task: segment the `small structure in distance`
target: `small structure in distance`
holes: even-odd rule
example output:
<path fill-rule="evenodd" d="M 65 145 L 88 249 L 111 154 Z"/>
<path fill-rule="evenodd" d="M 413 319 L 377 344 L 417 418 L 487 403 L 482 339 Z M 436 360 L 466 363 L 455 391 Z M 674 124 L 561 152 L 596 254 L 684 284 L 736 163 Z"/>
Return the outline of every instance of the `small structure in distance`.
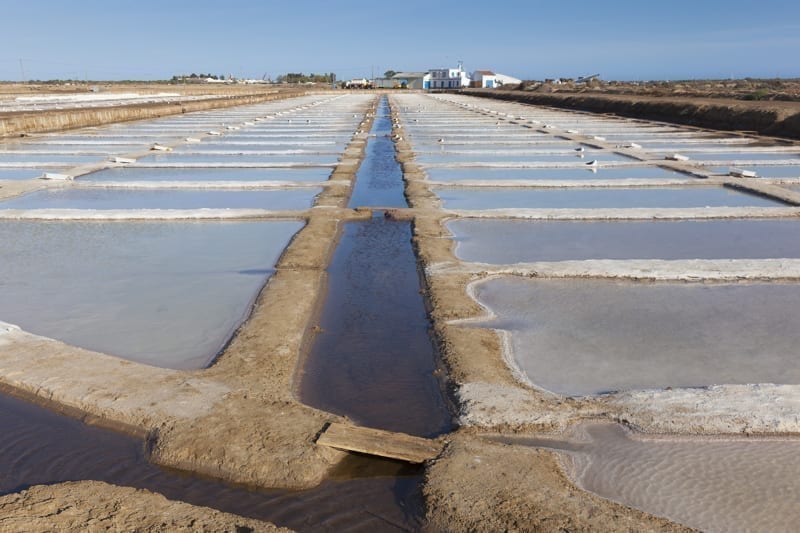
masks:
<path fill-rule="evenodd" d="M 500 88 L 506 85 L 516 85 L 521 84 L 522 80 L 506 75 L 487 70 L 475 70 L 472 75 L 470 87 L 479 88 Z"/>

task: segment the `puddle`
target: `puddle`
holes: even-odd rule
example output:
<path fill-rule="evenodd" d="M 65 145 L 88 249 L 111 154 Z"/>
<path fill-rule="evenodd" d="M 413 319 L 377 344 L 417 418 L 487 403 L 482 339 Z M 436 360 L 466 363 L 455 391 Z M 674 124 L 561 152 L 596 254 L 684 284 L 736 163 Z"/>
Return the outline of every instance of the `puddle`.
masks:
<path fill-rule="evenodd" d="M 279 190 L 231 191 L 184 190 L 132 190 L 126 189 L 72 188 L 60 189 L 41 190 L 0 202 L 0 209 L 52 209 L 56 208 L 75 209 L 193 209 L 216 208 L 255 208 L 275 210 L 303 210 L 311 207 L 315 196 L 321 192 L 322 188 L 311 188 Z"/>
<path fill-rule="evenodd" d="M 497 315 L 497 320 L 484 323 L 490 327 L 509 331 L 513 356 L 521 370 L 538 386 L 560 394 L 575 396 L 620 390 L 675 387 L 700 387 L 715 384 L 778 383 L 800 384 L 800 369 L 796 364 L 796 347 L 800 339 L 800 316 L 793 312 L 800 304 L 800 285 L 774 283 L 730 284 L 644 283 L 598 280 L 534 280 L 504 277 L 486 281 L 476 287 L 476 297 Z"/>
<path fill-rule="evenodd" d="M 763 197 L 747 194 L 723 187 L 693 187 L 679 188 L 596 188 L 543 189 L 489 188 L 473 189 L 455 188 L 451 189 L 441 188 L 435 190 L 446 209 L 552 208 L 654 208 L 726 206 L 778 206 L 783 204 Z"/>
<path fill-rule="evenodd" d="M 425 170 L 430 180 L 440 182 L 456 182 L 468 180 L 491 182 L 493 180 L 587 180 L 600 179 L 604 180 L 623 179 L 669 179 L 694 180 L 691 176 L 657 167 L 622 167 L 620 168 L 599 168 L 594 170 L 582 168 L 540 168 L 536 169 L 508 168 L 429 168 Z"/>
<path fill-rule="evenodd" d="M 800 516 L 800 485 L 796 482 L 800 475 L 800 439 L 780 438 L 721 438 L 715 439 L 667 437 L 634 435 L 617 425 L 602 423 L 585 423 L 575 429 L 571 440 L 562 442 L 545 439 L 496 439 L 503 441 L 567 451 L 563 454 L 568 474 L 580 487 L 604 497 L 703 531 L 716 532 L 761 531 L 796 531 Z"/>
<path fill-rule="evenodd" d="M 213 359 L 248 315 L 252 304 L 285 246 L 303 224 L 297 221 L 245 222 L 170 223 L 148 222 L 101 223 L 0 221 L 0 275 L 4 295 L 0 302 L 0 320 L 18 325 L 28 331 L 79 346 L 155 366 L 182 369 L 204 367 Z"/>
<path fill-rule="evenodd" d="M 450 221 L 446 225 L 457 242 L 455 253 L 460 260 L 496 264 L 524 262 L 602 259 L 723 259 L 800 258 L 800 240 L 796 237 L 800 225 L 797 221 L 766 219 L 653 221 L 558 221 L 486 220 L 466 219 Z"/>
<path fill-rule="evenodd" d="M 390 112 L 385 95 L 380 102 L 366 148 L 365 156 L 357 172 L 355 185 L 349 203 L 349 207 L 408 207 L 405 198 L 402 170 L 395 158 L 395 146 L 390 136 L 392 127 Z"/>
<path fill-rule="evenodd" d="M 215 181 L 276 181 L 299 182 L 320 182 L 328 180 L 332 169 L 327 167 L 309 167 L 285 169 L 267 168 L 140 168 L 130 167 L 128 168 L 106 169 L 83 176 L 79 178 L 80 182 L 134 182 L 171 181 L 178 182 L 183 181 L 192 182 Z"/>
<path fill-rule="evenodd" d="M 368 221 L 347 223 L 329 269 L 328 292 L 320 323 L 322 329 L 305 364 L 301 388 L 302 401 L 320 409 L 345 415 L 361 425 L 422 436 L 434 436 L 450 430 L 453 424 L 436 375 L 436 355 L 429 333 L 431 327 L 420 291 L 419 276 L 411 242 L 410 223 L 387 220 L 381 216 Z"/>
<path fill-rule="evenodd" d="M 162 469 L 147 461 L 144 443 L 124 435 L 90 426 L 18 400 L 0 395 L 0 424 L 3 428 L 0 444 L 1 459 L 0 494 L 17 492 L 35 484 L 49 484 L 77 480 L 97 480 L 119 485 L 151 490 L 171 499 L 209 507 L 231 513 L 272 522 L 299 531 L 396 531 L 421 530 L 424 505 L 419 488 L 422 473 L 417 469 L 356 458 L 348 460 L 338 469 L 333 478 L 310 490 L 292 491 L 269 489 L 255 491 Z"/>

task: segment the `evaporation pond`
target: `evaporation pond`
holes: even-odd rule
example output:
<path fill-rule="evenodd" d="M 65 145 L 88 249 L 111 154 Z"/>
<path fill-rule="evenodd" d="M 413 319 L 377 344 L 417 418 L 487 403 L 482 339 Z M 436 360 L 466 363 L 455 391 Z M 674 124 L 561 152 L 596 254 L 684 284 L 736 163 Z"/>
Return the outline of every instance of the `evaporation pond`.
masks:
<path fill-rule="evenodd" d="M 587 168 L 429 168 L 424 170 L 431 181 L 445 182 L 478 181 L 515 180 L 604 180 L 627 179 L 668 179 L 686 181 L 696 179 L 688 175 L 658 167 L 627 167 L 598 168 L 594 170 Z"/>
<path fill-rule="evenodd" d="M 35 153 L 0 153 L 0 163 L 11 164 L 39 164 L 62 165 L 70 164 L 75 165 L 92 162 L 101 161 L 105 159 L 105 155 L 61 154 Z"/>
<path fill-rule="evenodd" d="M 190 153 L 213 153 L 218 152 L 230 155 L 233 153 L 240 153 L 243 155 L 247 155 L 251 153 L 268 152 L 285 152 L 290 153 L 296 151 L 301 151 L 305 153 L 321 152 L 325 153 L 334 151 L 338 152 L 342 151 L 343 146 L 332 141 L 328 142 L 323 141 L 311 142 L 296 141 L 292 142 L 257 143 L 253 142 L 247 143 L 214 143 L 188 144 L 175 148 L 175 152 Z"/>
<path fill-rule="evenodd" d="M 32 168 L 0 168 L 0 180 L 24 180 L 38 178 L 43 174 L 44 170 Z"/>
<path fill-rule="evenodd" d="M 249 164 L 289 163 L 300 165 L 310 165 L 333 164 L 338 161 L 338 156 L 334 154 L 325 155 L 303 154 L 281 155 L 256 155 L 252 154 L 244 155 L 235 154 L 223 155 L 200 153 L 175 153 L 164 155 L 148 155 L 137 160 L 143 163 L 172 164 L 223 164 L 240 165 L 245 168 Z"/>
<path fill-rule="evenodd" d="M 745 161 L 767 161 L 794 160 L 798 160 L 798 154 L 787 152 L 751 152 L 744 151 L 740 152 L 696 152 L 688 154 L 691 160 L 720 161 L 734 161 L 738 160 Z"/>
<path fill-rule="evenodd" d="M 480 283 L 475 287 L 475 297 L 496 315 L 497 319 L 484 322 L 485 326 L 508 331 L 513 360 L 530 381 L 543 388 L 563 395 L 578 396 L 618 390 L 708 386 L 714 384 L 775 383 L 800 384 L 800 368 L 796 363 L 796 347 L 800 339 L 800 315 L 793 311 L 800 307 L 800 285 L 774 283 L 722 284 L 652 283 L 598 280 L 537 280 L 503 277 Z"/>
<path fill-rule="evenodd" d="M 724 206 L 775 206 L 783 204 L 761 197 L 747 194 L 723 187 L 693 187 L 678 188 L 573 188 L 561 189 L 553 188 L 539 189 L 493 188 L 486 187 L 478 189 L 450 188 L 442 188 L 434 190 L 441 199 L 445 208 L 459 210 L 513 208 L 654 208 Z"/>
<path fill-rule="evenodd" d="M 129 167 L 125 168 L 108 169 L 96 172 L 80 177 L 80 181 L 93 182 L 151 182 L 155 181 L 168 182 L 205 182 L 212 181 L 241 182 L 269 181 L 304 182 L 319 182 L 326 181 L 331 173 L 331 168 L 323 167 L 284 168 L 280 169 L 272 168 L 143 168 Z"/>
<path fill-rule="evenodd" d="M 416 161 L 421 164 L 462 163 L 473 163 L 477 166 L 484 162 L 499 163 L 508 163 L 512 165 L 516 163 L 584 163 L 592 160 L 605 161 L 631 161 L 632 159 L 612 152 L 594 151 L 583 157 L 574 152 L 561 154 L 523 153 L 516 153 L 508 154 L 499 149 L 498 153 L 487 154 L 483 153 L 449 153 L 451 152 L 421 154 L 416 157 Z"/>
<path fill-rule="evenodd" d="M 709 167 L 709 171 L 717 174 L 728 175 L 731 168 L 739 168 L 756 172 L 758 177 L 767 178 L 800 178 L 800 165 L 749 165 L 738 167 Z"/>
<path fill-rule="evenodd" d="M 573 430 L 569 441 L 561 441 L 513 439 L 509 441 L 564 451 L 567 473 L 580 487 L 608 499 L 708 532 L 766 531 L 796 532 L 800 517 L 800 458 L 800 438 L 723 437 L 719 438 L 652 436 L 632 434 L 618 425 L 603 423 L 584 423 Z"/>
<path fill-rule="evenodd" d="M 194 209 L 227 208 L 254 208 L 274 210 L 300 210 L 310 208 L 316 195 L 320 192 L 321 188 L 310 188 L 237 191 L 223 190 L 201 190 L 185 189 L 147 190 L 91 188 L 72 188 L 70 189 L 48 189 L 37 191 L 0 202 L 0 209 Z"/>
<path fill-rule="evenodd" d="M 726 259 L 800 258 L 800 240 L 797 236 L 800 229 L 800 221 L 777 219 L 638 221 L 548 221 L 464 219 L 448 222 L 447 226 L 457 242 L 456 255 L 466 261 L 502 264 L 523 262 L 603 259 Z"/>
<path fill-rule="evenodd" d="M 0 221 L 0 280 L 4 297 L 0 301 L 0 320 L 16 324 L 28 331 L 89 349 L 156 366 L 184 369 L 204 367 L 216 356 L 249 313 L 253 303 L 287 243 L 303 224 L 297 221 L 244 222 L 60 222 Z"/>

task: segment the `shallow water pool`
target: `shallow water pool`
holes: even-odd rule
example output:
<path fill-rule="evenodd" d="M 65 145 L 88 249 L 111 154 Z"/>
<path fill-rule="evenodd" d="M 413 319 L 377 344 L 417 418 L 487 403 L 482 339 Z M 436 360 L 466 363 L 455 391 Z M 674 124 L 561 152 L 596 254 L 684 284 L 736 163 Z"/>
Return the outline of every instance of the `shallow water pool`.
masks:
<path fill-rule="evenodd" d="M 0 201 L 0 209 L 210 209 L 233 208 L 254 208 L 276 210 L 301 210 L 310 208 L 316 195 L 320 192 L 322 188 L 310 188 L 275 190 L 232 191 L 228 190 L 149 190 L 86 188 L 40 190 L 4 201 Z"/>
<path fill-rule="evenodd" d="M 0 168 L 0 180 L 24 180 L 38 178 L 46 171 L 42 169 L 28 168 Z"/>
<path fill-rule="evenodd" d="M 618 425 L 601 423 L 584 423 L 573 430 L 571 438 L 566 441 L 543 439 L 504 439 L 513 443 L 563 450 L 568 474 L 580 486 L 605 498 L 708 532 L 766 531 L 777 532 L 796 531 L 800 516 L 800 485 L 796 482 L 800 475 L 800 438 L 716 438 L 652 436 L 632 434 Z"/>
<path fill-rule="evenodd" d="M 771 383 L 800 384 L 800 368 L 796 364 L 796 347 L 800 339 L 800 316 L 792 311 L 800 306 L 800 285 L 775 283 L 723 284 L 658 283 L 594 280 L 534 280 L 502 276 L 479 284 L 474 288 L 477 299 L 497 316 L 497 320 L 485 321 L 484 325 L 509 332 L 513 359 L 530 381 L 543 388 L 563 395 L 576 396 L 619 390 L 677 387 L 700 387 L 715 384 Z"/>
<path fill-rule="evenodd" d="M 571 163 L 584 163 L 592 160 L 612 162 L 627 161 L 632 161 L 633 159 L 606 151 L 591 151 L 582 156 L 577 153 L 555 154 L 518 153 L 512 154 L 492 154 L 478 153 L 474 154 L 460 153 L 451 153 L 447 152 L 439 154 L 428 152 L 417 156 L 416 161 L 422 164 L 455 163 L 469 163 L 479 167 L 481 163 Z"/>
<path fill-rule="evenodd" d="M 304 223 L 298 221 L 242 222 L 125 222 L 109 223 L 2 221 L 0 225 L 0 277 L 4 296 L 0 301 L 0 321 L 14 323 L 31 332 L 79 346 L 151 365 L 180 369 L 204 367 L 215 357 L 249 313 L 252 304 L 285 246 Z"/>
<path fill-rule="evenodd" d="M 301 154 L 295 155 L 224 155 L 197 153 L 183 153 L 177 152 L 168 154 L 148 155 L 137 160 L 142 163 L 154 163 L 183 164 L 190 163 L 194 164 L 207 163 L 211 165 L 220 163 L 227 164 L 240 165 L 245 167 L 249 164 L 290 163 L 300 165 L 310 165 L 333 164 L 338 161 L 338 155 L 334 154 L 326 155 Z"/>
<path fill-rule="evenodd" d="M 625 179 L 665 179 L 694 180 L 691 176 L 657 167 L 621 167 L 617 168 L 599 168 L 594 170 L 587 168 L 431 168 L 424 169 L 430 180 L 441 182 L 459 182 L 469 180 L 481 181 L 502 180 L 602 180 Z"/>
<path fill-rule="evenodd" d="M 655 208 L 725 206 L 776 206 L 784 204 L 762 197 L 743 193 L 723 187 L 645 188 L 599 188 L 539 189 L 495 188 L 486 187 L 481 189 L 447 188 L 434 189 L 446 209 L 550 208 Z"/>
<path fill-rule="evenodd" d="M 130 167 L 124 168 L 106 169 L 79 177 L 81 182 L 123 182 L 184 181 L 188 182 L 221 181 L 245 182 L 254 181 L 325 182 L 330 176 L 332 169 L 325 167 L 312 167 L 277 169 L 263 168 L 145 168 Z"/>
<path fill-rule="evenodd" d="M 800 164 L 796 165 L 749 165 L 735 168 L 740 168 L 755 171 L 759 177 L 768 178 L 796 178 L 800 179 Z M 718 174 L 728 175 L 731 167 L 709 167 L 709 171 Z"/>
<path fill-rule="evenodd" d="M 446 226 L 453 234 L 457 243 L 456 252 L 457 258 L 468 261 L 502 264 L 522 262 L 600 259 L 723 259 L 800 258 L 799 221 L 784 219 L 617 221 L 546 221 L 465 219 L 448 222 Z"/>

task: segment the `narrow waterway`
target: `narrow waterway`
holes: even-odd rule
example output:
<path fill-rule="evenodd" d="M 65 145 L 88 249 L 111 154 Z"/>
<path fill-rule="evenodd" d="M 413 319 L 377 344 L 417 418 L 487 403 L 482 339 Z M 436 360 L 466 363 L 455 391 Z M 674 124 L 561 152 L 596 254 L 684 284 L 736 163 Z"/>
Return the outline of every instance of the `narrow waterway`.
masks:
<path fill-rule="evenodd" d="M 349 204 L 350 208 L 363 207 L 408 207 L 404 194 L 404 185 L 402 177 L 402 170 L 395 158 L 395 147 L 391 138 L 392 124 L 388 99 L 384 96 L 379 103 L 370 133 L 365 155 L 357 173 L 356 180 Z"/>
<path fill-rule="evenodd" d="M 452 430 L 452 421 L 439 380 L 435 350 L 429 333 L 431 326 L 420 290 L 420 280 L 415 256 L 411 243 L 412 231 L 410 222 L 391 220 L 379 209 L 370 220 L 346 224 L 329 268 L 328 290 L 320 322 L 321 331 L 305 364 L 300 398 L 308 404 L 324 410 L 347 416 L 360 425 L 424 436 L 433 436 Z M 359 169 L 350 207 L 408 207 L 403 194 L 402 168 L 395 158 L 395 147 L 389 135 L 391 131 L 390 107 L 385 96 L 381 99 L 366 148 L 366 155 Z"/>
<path fill-rule="evenodd" d="M 434 436 L 451 430 L 452 423 L 437 375 L 436 356 L 429 333 L 430 326 L 420 289 L 417 267 L 411 243 L 411 227 L 409 222 L 389 220 L 378 212 L 371 220 L 347 224 L 328 271 L 329 287 L 320 323 L 321 331 L 305 366 L 301 395 L 302 401 L 312 406 L 347 416 L 360 425 L 424 436 Z"/>
<path fill-rule="evenodd" d="M 355 456 L 344 462 L 330 478 L 314 489 L 304 491 L 268 490 L 251 490 L 163 469 L 148 461 L 144 442 L 112 431 L 90 426 L 40 407 L 6 396 L 0 396 L 0 457 L 4 457 L 0 474 L 0 495 L 18 492 L 31 486 L 81 480 L 93 480 L 154 491 L 170 499 L 209 507 L 243 516 L 267 521 L 299 531 L 398 531 L 419 529 L 423 504 L 419 486 L 420 470 L 392 461 L 368 460 Z"/>
<path fill-rule="evenodd" d="M 438 376 L 437 360 L 429 332 L 431 327 L 420 291 L 419 271 L 411 244 L 411 223 L 388 219 L 380 209 L 371 220 L 346 224 L 328 272 L 330 276 L 322 319 L 322 330 L 310 354 L 302 386 L 302 400 L 313 406 L 347 416 L 357 424 L 433 437 L 452 429 L 452 421 Z M 425 468 L 394 461 L 351 454 L 322 485 L 308 491 L 254 490 L 166 470 L 149 462 L 145 443 L 135 438 L 98 428 L 14 398 L 0 396 L 0 452 L 5 459 L 0 470 L 0 495 L 17 492 L 31 486 L 81 480 L 95 480 L 149 490 L 173 499 L 267 521 L 299 531 L 413 531 L 423 528 L 424 504 L 421 488 Z M 350 203 L 351 207 L 407 207 L 403 193 L 402 171 L 395 158 L 388 102 L 382 98 Z"/>

